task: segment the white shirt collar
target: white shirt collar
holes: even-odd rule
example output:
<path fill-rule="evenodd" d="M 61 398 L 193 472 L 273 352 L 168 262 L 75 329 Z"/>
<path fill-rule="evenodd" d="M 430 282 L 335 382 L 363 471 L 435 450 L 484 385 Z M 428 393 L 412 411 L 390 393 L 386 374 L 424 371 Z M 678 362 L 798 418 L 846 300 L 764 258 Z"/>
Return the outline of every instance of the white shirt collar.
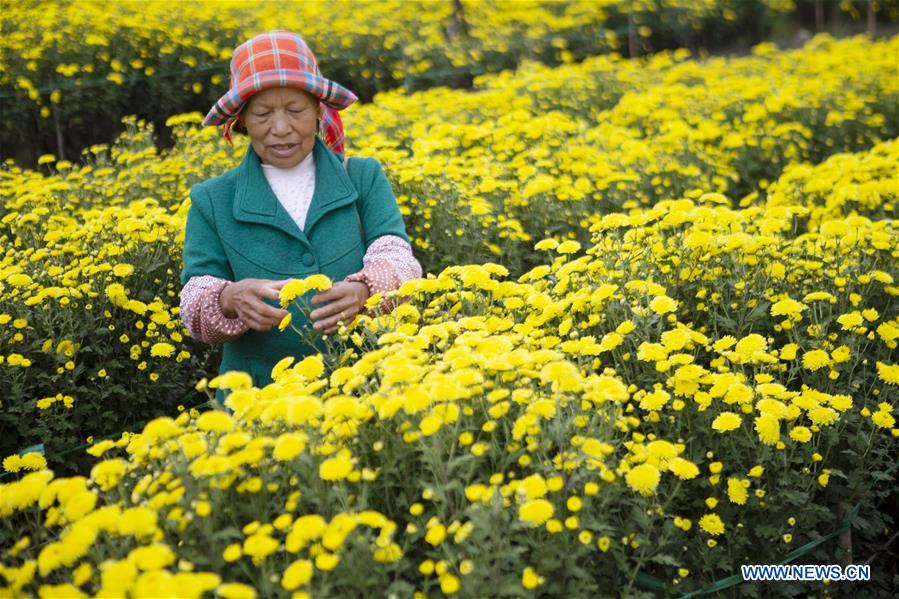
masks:
<path fill-rule="evenodd" d="M 288 168 L 283 168 L 268 164 L 259 163 L 267 175 L 271 174 L 276 176 L 291 177 L 299 175 L 307 175 L 315 172 L 315 164 L 313 154 L 314 153 L 310 151 L 306 158 L 296 166 Z"/>

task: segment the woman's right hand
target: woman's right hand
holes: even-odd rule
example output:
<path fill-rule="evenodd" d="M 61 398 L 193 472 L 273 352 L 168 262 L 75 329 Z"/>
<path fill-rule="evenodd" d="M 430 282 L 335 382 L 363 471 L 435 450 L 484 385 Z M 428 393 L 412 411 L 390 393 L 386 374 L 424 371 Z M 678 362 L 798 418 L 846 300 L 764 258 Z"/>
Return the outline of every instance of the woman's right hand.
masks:
<path fill-rule="evenodd" d="M 236 282 L 231 282 L 223 288 L 219 300 L 224 315 L 228 318 L 238 317 L 250 328 L 257 331 L 266 332 L 277 326 L 288 313 L 287 310 L 274 307 L 264 302 L 262 298 L 279 300 L 279 290 L 291 279 L 277 280 L 247 278 Z"/>

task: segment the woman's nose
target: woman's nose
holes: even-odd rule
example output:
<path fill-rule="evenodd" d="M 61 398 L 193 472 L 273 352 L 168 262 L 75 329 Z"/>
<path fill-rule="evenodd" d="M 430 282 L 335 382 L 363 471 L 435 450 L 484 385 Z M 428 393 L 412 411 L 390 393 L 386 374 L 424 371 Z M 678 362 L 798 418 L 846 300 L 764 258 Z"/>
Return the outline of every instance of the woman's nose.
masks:
<path fill-rule="evenodd" d="M 283 135 L 289 133 L 290 129 L 289 120 L 285 112 L 276 111 L 273 117 L 272 128 L 272 132 L 277 135 Z"/>

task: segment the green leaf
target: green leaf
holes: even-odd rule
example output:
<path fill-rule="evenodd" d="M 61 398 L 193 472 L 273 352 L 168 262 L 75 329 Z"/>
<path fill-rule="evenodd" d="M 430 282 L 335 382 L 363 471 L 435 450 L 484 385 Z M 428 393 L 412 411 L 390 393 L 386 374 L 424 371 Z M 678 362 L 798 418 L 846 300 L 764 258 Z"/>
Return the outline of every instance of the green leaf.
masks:
<path fill-rule="evenodd" d="M 674 567 L 679 567 L 683 562 L 672 556 L 668 554 L 658 554 L 649 558 L 650 563 L 651 562 Z"/>

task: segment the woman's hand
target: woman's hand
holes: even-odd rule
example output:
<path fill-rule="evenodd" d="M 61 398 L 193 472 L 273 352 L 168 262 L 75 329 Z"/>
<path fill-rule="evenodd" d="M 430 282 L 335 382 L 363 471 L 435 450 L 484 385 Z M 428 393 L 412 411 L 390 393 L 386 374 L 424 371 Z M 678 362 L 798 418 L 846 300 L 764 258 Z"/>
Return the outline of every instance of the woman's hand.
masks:
<path fill-rule="evenodd" d="M 273 280 L 248 278 L 226 285 L 221 293 L 219 301 L 224 315 L 229 318 L 239 317 L 247 326 L 256 331 L 266 332 L 277 326 L 289 311 L 274 307 L 264 302 L 261 298 L 279 299 L 279 290 L 290 280 Z"/>
<path fill-rule="evenodd" d="M 367 285 L 361 282 L 351 282 L 343 281 L 334 284 L 331 288 L 312 297 L 310 301 L 314 304 L 329 302 L 324 306 L 310 312 L 310 319 L 314 324 L 314 328 L 327 334 L 332 334 L 337 331 L 339 322 L 348 323 L 359 313 L 370 294 Z"/>

